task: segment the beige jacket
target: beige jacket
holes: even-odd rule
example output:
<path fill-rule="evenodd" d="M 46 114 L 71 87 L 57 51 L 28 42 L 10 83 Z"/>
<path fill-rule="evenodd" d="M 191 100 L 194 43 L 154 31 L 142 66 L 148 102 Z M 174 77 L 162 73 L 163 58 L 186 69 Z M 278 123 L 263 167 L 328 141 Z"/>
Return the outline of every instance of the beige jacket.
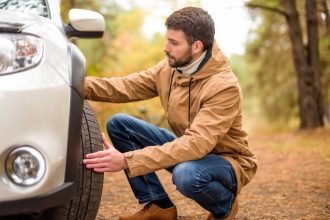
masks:
<path fill-rule="evenodd" d="M 130 176 L 132 177 L 149 173 L 154 171 L 172 166 L 184 161 L 199 159 L 210 153 L 214 153 L 227 159 L 233 165 L 237 179 L 237 192 L 239 193 L 242 186 L 246 185 L 255 174 L 257 167 L 256 158 L 248 146 L 248 137 L 242 126 L 242 93 L 237 79 L 231 69 L 228 61 L 215 43 L 214 43 L 209 60 L 195 73 L 191 76 L 185 76 L 169 66 L 166 58 L 157 65 L 145 71 L 134 73 L 122 78 L 106 78 L 86 77 L 85 82 L 85 98 L 90 100 L 120 103 L 143 100 L 159 96 L 170 126 L 178 138 L 161 146 L 151 146 L 125 154 Z"/>

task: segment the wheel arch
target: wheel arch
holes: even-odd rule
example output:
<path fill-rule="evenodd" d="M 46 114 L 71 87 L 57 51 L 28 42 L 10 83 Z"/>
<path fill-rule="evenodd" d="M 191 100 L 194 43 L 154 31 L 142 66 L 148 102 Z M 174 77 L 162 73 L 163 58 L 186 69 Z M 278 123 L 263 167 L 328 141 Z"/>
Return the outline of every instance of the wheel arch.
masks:
<path fill-rule="evenodd" d="M 86 66 L 86 61 L 84 56 L 78 47 L 72 43 L 69 43 L 68 46 L 69 64 L 70 88 L 70 102 L 69 123 L 67 147 L 67 158 L 66 165 L 65 182 L 76 182 L 78 178 L 77 171 L 79 168 L 79 164 L 80 140 L 82 121 L 83 107 L 84 103 L 83 94 L 83 85 L 85 76 Z"/>

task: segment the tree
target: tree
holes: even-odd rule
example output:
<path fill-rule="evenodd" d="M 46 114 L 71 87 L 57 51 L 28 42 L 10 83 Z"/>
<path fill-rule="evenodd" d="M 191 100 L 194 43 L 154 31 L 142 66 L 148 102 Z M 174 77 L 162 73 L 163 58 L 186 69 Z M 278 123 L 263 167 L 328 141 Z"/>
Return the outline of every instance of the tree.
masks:
<path fill-rule="evenodd" d="M 287 24 L 291 45 L 295 71 L 296 72 L 298 88 L 298 101 L 300 121 L 300 128 L 313 128 L 323 126 L 325 125 L 325 114 L 323 102 L 321 80 L 321 74 L 319 52 L 319 45 L 318 26 L 316 4 L 316 0 L 306 0 L 305 3 L 306 18 L 307 40 L 308 38 L 307 45 L 304 45 L 303 39 L 304 35 L 300 24 L 298 11 L 295 0 L 282 0 L 280 5 L 277 6 L 252 3 L 254 2 L 247 3 L 247 7 L 261 9 L 277 13 L 285 18 Z"/>
<path fill-rule="evenodd" d="M 320 36 L 320 67 L 322 71 L 321 84 L 323 85 L 323 89 L 325 108 L 325 112 L 327 115 L 326 119 L 329 119 L 330 109 L 330 64 L 329 66 L 330 58 L 330 23 L 329 4 L 329 0 L 321 0 L 321 5 L 319 8 L 321 9 L 319 15 L 320 16 L 319 20 L 321 21 Z"/>

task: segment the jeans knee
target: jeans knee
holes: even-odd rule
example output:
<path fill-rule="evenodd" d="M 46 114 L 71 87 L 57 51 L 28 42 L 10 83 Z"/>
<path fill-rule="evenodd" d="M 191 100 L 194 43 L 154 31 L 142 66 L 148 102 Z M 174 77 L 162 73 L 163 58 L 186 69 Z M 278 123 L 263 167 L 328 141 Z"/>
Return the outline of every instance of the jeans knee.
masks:
<path fill-rule="evenodd" d="M 178 191 L 184 195 L 191 198 L 195 192 L 199 191 L 198 190 L 196 186 L 196 170 L 194 166 L 189 162 L 184 162 L 175 166 L 174 170 L 173 168 L 172 179 L 173 183 L 175 184 Z"/>
<path fill-rule="evenodd" d="M 108 120 L 106 128 L 109 135 L 112 135 L 114 131 L 122 131 L 124 129 L 123 124 L 124 122 L 129 116 L 125 114 L 121 113 L 116 113 L 118 114 L 115 114 Z"/>

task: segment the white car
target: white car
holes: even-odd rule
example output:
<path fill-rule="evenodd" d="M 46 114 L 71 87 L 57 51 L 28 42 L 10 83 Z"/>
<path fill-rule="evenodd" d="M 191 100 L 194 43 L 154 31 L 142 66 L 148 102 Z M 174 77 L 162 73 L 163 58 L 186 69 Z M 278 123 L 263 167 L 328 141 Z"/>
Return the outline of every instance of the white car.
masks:
<path fill-rule="evenodd" d="M 87 153 L 102 149 L 99 126 L 92 110 L 83 99 L 83 83 L 85 75 L 85 57 L 81 52 L 69 39 L 74 37 L 81 38 L 94 38 L 101 37 L 105 29 L 105 22 L 103 16 L 96 12 L 79 9 L 71 9 L 69 13 L 69 24 L 64 24 L 60 16 L 60 0 L 0 0 L 0 219 L 69 219 L 86 220 L 95 219 L 101 198 L 103 181 L 103 175 L 87 170 L 82 163 L 83 156 Z"/>

